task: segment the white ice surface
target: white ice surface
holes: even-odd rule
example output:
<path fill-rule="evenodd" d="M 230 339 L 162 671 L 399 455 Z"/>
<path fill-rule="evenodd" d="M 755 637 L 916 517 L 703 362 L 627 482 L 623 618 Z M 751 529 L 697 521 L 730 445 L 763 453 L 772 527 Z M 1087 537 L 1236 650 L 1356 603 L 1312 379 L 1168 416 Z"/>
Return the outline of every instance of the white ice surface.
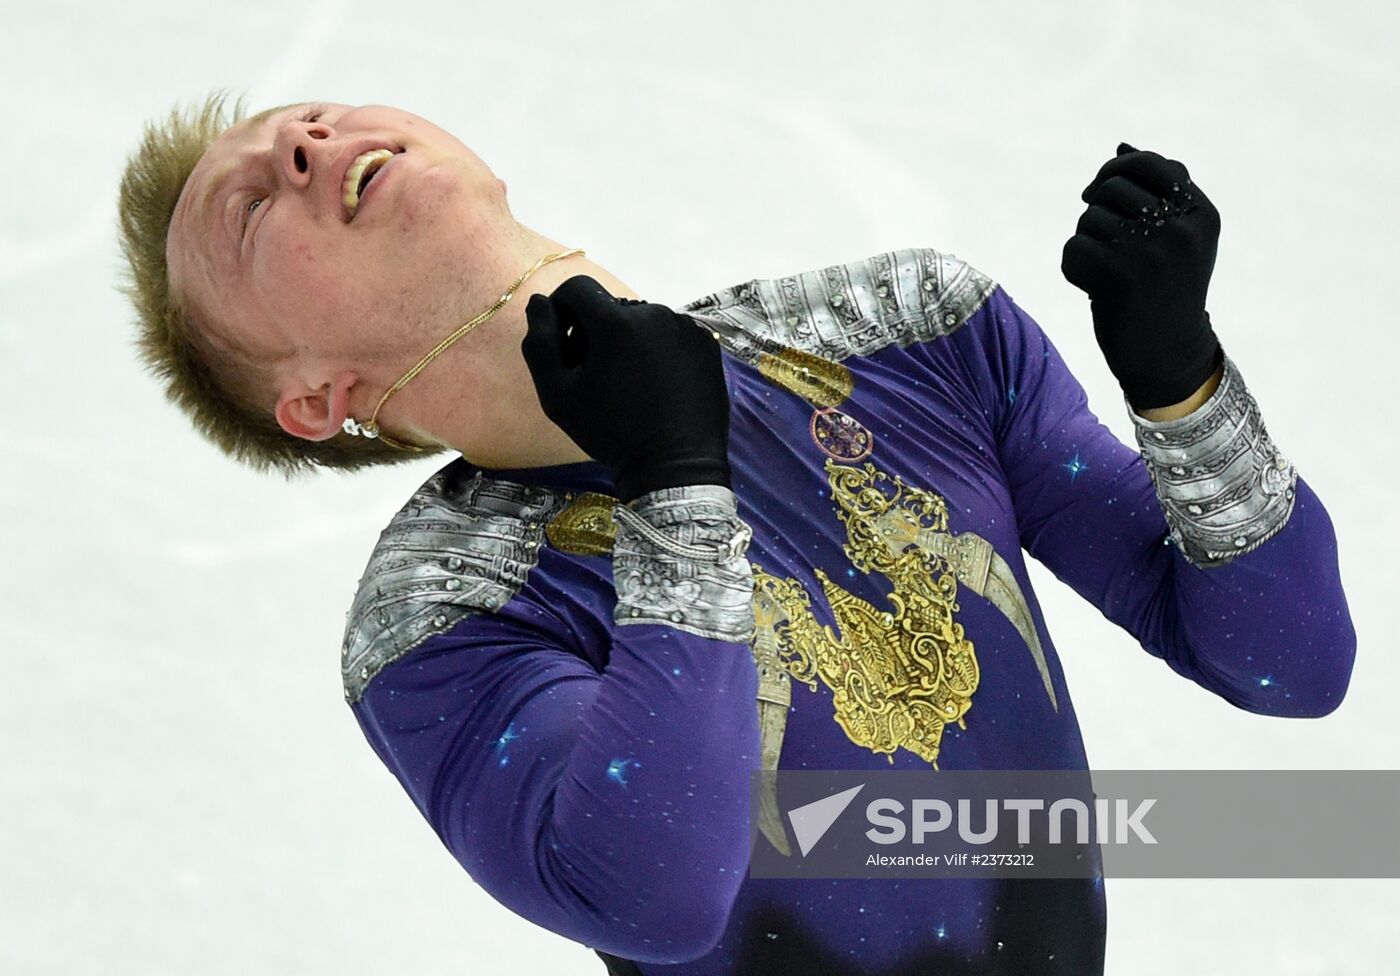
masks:
<path fill-rule="evenodd" d="M 1387 3 L 773 3 L 378 3 L 324 0 L 306 5 L 75 1 L 0 7 L 0 64 L 5 64 L 0 245 L 4 674 L 0 729 L 0 971 L 8 973 L 601 973 L 596 956 L 501 909 L 459 869 L 363 740 L 340 695 L 337 645 L 355 582 L 383 522 L 440 459 L 382 473 L 285 483 L 241 470 L 202 442 L 135 363 L 129 311 L 116 291 L 115 192 L 120 166 L 146 120 L 220 85 L 249 93 L 254 108 L 304 98 L 403 105 L 453 130 L 506 179 L 520 220 L 588 253 L 650 299 L 674 304 L 726 285 L 917 245 L 951 251 L 995 277 L 1052 335 L 1106 423 L 1131 444 L 1131 425 L 1094 340 L 1086 297 L 1060 276 L 1060 253 L 1083 207 L 1078 194 L 1122 139 L 1181 160 L 1222 211 L 1223 229 L 1209 303 L 1213 323 L 1259 401 L 1271 433 L 1323 500 L 1334 523 L 1360 650 L 1349 699 L 1328 719 L 1290 722 L 1244 714 L 1176 676 L 1034 562 L 1031 573 L 1071 683 L 1092 763 L 1099 768 L 1392 768 L 1398 764 L 1396 601 L 1400 463 L 1393 416 L 1397 344 L 1393 305 L 1400 205 L 1395 118 L 1400 118 L 1399 13 Z M 1371 974 L 1395 968 L 1396 881 L 1109 881 L 1109 973 Z"/>

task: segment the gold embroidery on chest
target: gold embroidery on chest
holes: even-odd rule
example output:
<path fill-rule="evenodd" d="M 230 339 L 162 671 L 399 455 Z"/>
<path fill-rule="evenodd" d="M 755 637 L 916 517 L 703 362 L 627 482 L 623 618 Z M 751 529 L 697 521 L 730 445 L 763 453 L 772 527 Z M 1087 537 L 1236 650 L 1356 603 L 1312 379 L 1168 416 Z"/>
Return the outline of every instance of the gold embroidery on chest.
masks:
<path fill-rule="evenodd" d="M 962 727 L 981 676 L 972 643 L 956 621 L 958 582 L 946 559 L 917 545 L 921 531 L 947 532 L 947 505 L 939 495 L 907 486 L 896 476 L 894 496 L 887 496 L 878 485 L 891 479 L 868 462 L 860 469 L 827 461 L 826 468 L 840 519 L 847 527 L 846 553 L 855 569 L 886 576 L 894 588 L 887 598 L 893 610 L 883 610 L 842 588 L 819 569 L 814 569 L 838 627 L 818 623 L 810 610 L 808 595 L 796 580 L 777 578 L 754 565 L 756 604 L 780 607 L 755 619 L 762 624 L 767 617 L 769 634 L 755 639 L 759 644 L 776 643 L 772 653 L 787 672 L 815 691 L 818 678 L 832 690 L 836 720 L 852 741 L 892 760 L 895 749 L 906 748 L 936 768 L 943 730 L 951 722 Z"/>
<path fill-rule="evenodd" d="M 837 407 L 850 396 L 854 388 L 854 380 L 851 370 L 843 364 L 793 347 L 787 347 L 776 353 L 760 353 L 756 369 L 765 378 L 799 396 L 818 407 Z"/>

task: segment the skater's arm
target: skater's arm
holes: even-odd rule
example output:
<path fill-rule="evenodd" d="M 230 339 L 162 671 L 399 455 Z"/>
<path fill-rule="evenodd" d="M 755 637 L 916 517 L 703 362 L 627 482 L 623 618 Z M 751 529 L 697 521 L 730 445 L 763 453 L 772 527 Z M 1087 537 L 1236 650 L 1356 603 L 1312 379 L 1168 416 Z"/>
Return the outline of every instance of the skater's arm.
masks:
<path fill-rule="evenodd" d="M 758 761 L 757 677 L 749 642 L 753 627 L 751 567 L 742 551 L 713 562 L 670 555 L 621 519 L 612 558 L 617 599 L 606 666 L 600 673 L 574 649 L 583 635 L 568 630 L 544 583 L 527 587 L 498 611 L 473 614 L 448 633 L 433 637 L 375 677 L 354 709 L 366 736 L 460 863 L 493 897 L 518 914 L 574 941 L 637 961 L 677 962 L 701 956 L 717 942 L 748 861 L 748 774 Z M 741 528 L 732 491 L 720 485 L 701 485 L 654 491 L 633 506 L 661 534 L 712 549 Z M 531 574 L 549 573 L 544 561 Z"/>
<path fill-rule="evenodd" d="M 1328 512 L 1310 487 L 1273 449 L 1237 371 L 1229 375 L 1202 405 L 1167 428 L 1143 426 L 1148 443 L 1182 443 L 1184 451 L 1163 465 L 1161 485 L 1154 484 L 1140 450 L 1124 444 L 1090 411 L 1084 391 L 1040 326 L 1000 286 L 953 340 L 971 371 L 994 429 L 1024 548 L 1172 668 L 1245 710 L 1281 716 L 1321 716 L 1337 708 L 1348 684 L 1357 641 L 1339 575 L 1337 541 Z M 1200 428 L 1207 421 L 1226 432 L 1212 439 Z M 1228 395 L 1235 404 L 1227 418 L 1218 410 Z M 1179 532 L 1169 539 L 1168 507 Z"/>

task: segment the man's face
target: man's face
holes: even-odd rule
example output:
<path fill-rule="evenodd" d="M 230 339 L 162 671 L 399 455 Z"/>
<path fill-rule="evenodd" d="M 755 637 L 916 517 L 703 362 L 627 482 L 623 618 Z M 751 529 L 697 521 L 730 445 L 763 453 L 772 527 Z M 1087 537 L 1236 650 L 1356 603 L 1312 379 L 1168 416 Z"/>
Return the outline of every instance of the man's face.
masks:
<path fill-rule="evenodd" d="M 173 286 L 247 343 L 285 355 L 296 353 L 288 374 L 278 378 L 285 399 L 321 389 L 347 364 L 372 364 L 393 356 L 420 336 L 438 338 L 443 325 L 472 310 L 461 307 L 473 266 L 504 213 L 504 184 L 459 140 L 421 117 L 390 107 L 307 103 L 248 118 L 221 135 L 198 162 L 177 203 L 167 243 L 167 260 Z M 379 148 L 395 154 L 366 183 L 354 179 L 357 158 Z M 346 174 L 361 192 L 356 207 L 346 202 Z"/>

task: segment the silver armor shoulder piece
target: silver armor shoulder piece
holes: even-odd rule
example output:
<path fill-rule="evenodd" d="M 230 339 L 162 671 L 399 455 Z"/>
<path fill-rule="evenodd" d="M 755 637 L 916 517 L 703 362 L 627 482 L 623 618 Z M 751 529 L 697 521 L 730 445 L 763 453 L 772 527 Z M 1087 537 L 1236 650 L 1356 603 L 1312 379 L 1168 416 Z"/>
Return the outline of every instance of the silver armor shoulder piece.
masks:
<path fill-rule="evenodd" d="M 960 328 L 985 302 L 998 283 L 954 255 L 929 248 L 910 247 L 876 254 L 862 259 L 771 279 L 753 279 L 713 292 L 676 309 L 709 327 L 731 352 L 755 366 L 763 354 L 793 348 L 834 361 L 875 352 L 891 344 L 903 346 L 944 336 Z"/>
<path fill-rule="evenodd" d="M 385 667 L 410 652 L 429 637 L 449 631 L 469 613 L 499 610 L 522 588 L 544 542 L 544 527 L 563 504 L 562 492 L 487 478 L 480 472 L 455 484 L 444 468 L 433 475 L 391 519 L 372 552 L 347 617 L 342 647 L 342 678 L 347 702 L 357 702 L 370 682 Z"/>

